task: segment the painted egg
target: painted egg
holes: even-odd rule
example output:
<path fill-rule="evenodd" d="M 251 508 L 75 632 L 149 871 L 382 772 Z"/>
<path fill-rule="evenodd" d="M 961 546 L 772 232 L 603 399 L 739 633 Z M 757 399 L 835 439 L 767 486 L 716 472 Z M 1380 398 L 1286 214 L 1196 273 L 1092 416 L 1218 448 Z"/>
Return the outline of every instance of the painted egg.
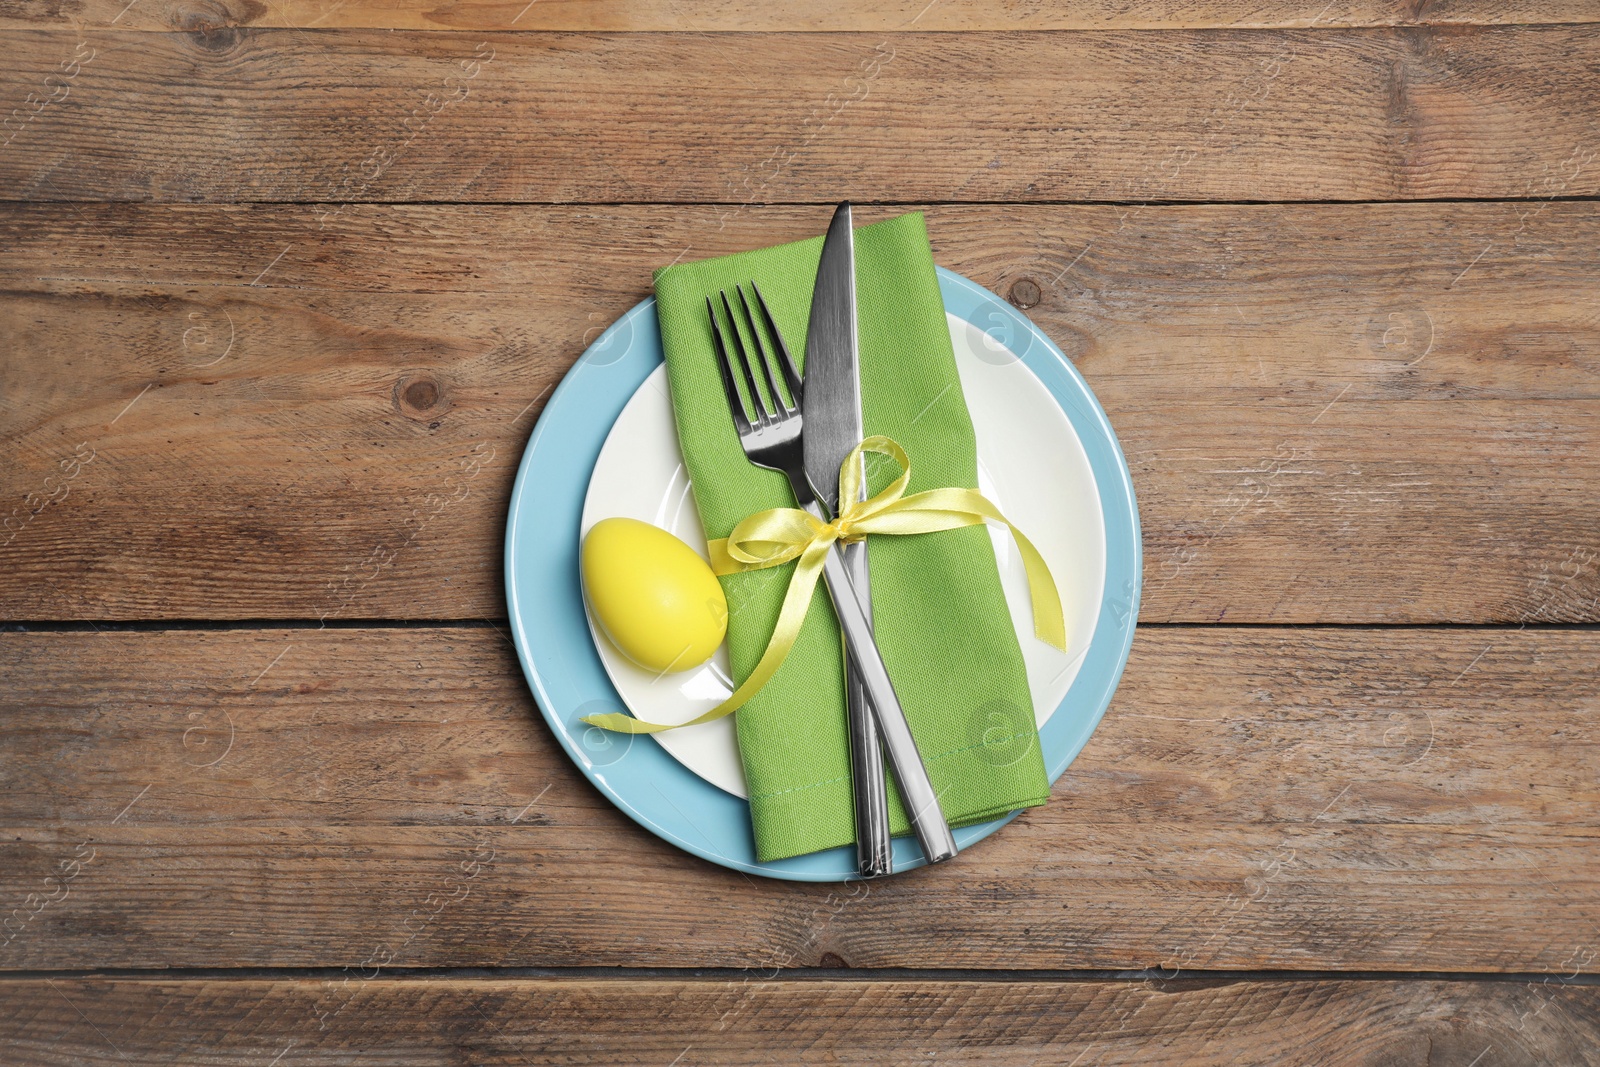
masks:
<path fill-rule="evenodd" d="M 728 607 L 720 584 L 707 563 L 684 542 L 656 526 L 630 518 L 609 518 L 596 523 L 583 539 L 580 570 L 585 594 L 594 622 L 616 648 L 637 665 L 656 673 L 673 673 L 699 666 L 709 659 L 724 637 Z"/>

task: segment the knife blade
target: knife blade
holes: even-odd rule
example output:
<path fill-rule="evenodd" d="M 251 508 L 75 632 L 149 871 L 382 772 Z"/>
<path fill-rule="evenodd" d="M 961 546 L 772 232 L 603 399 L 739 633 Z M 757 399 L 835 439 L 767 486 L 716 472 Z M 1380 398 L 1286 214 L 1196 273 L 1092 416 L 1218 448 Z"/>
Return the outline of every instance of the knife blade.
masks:
<path fill-rule="evenodd" d="M 806 474 L 817 496 L 831 516 L 839 513 L 839 470 L 847 455 L 864 437 L 860 398 L 854 243 L 851 205 L 847 202 L 837 208 L 825 237 L 818 267 L 807 334 L 802 415 L 804 419 L 803 450 Z"/>
<path fill-rule="evenodd" d="M 824 241 L 818 268 L 807 335 L 802 404 L 804 466 L 808 481 L 829 516 L 839 513 L 839 471 L 847 456 L 863 440 L 852 205 L 846 202 L 837 208 Z M 904 715 L 882 715 L 868 701 L 865 689 L 847 655 L 847 699 L 859 867 L 864 878 L 890 873 L 892 861 L 885 780 L 879 740 L 888 753 L 912 823 L 929 863 L 953 857 L 955 846 Z M 841 545 L 841 552 L 857 602 L 870 622 L 871 610 L 866 544 Z"/>

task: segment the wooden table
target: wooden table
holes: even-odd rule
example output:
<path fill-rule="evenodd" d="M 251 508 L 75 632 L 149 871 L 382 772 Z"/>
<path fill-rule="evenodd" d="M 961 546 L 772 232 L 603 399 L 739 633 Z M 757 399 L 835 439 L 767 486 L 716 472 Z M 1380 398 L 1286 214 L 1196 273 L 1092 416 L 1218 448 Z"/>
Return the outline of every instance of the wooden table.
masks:
<path fill-rule="evenodd" d="M 0 338 L 0 516 L 0 1059 L 8 1064 L 1211 1063 L 1511 1064 L 1600 1062 L 1600 732 L 1600 11 L 1591 0 L 1026 3 L 902 0 L 873 15 L 850 3 L 515 0 L 39 0 L 0 7 Z M 588 785 L 547 734 L 507 641 L 500 558 L 509 484 L 544 400 L 588 341 L 648 291 L 651 268 L 817 233 L 844 196 L 869 220 L 923 207 L 939 261 L 1022 305 L 1077 363 L 1109 412 L 1137 482 L 1146 558 L 1140 628 L 1121 691 L 1050 802 L 947 866 L 856 888 L 762 881 L 706 864 L 644 833 Z"/>

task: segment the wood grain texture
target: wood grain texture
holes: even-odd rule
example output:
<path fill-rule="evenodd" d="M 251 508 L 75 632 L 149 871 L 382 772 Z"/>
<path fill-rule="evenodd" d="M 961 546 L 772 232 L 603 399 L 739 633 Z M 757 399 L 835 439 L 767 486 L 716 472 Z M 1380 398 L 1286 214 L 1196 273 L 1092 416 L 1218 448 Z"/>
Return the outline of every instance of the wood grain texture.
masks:
<path fill-rule="evenodd" d="M 508 487 L 543 401 L 587 342 L 646 293 L 652 267 L 812 235 L 826 218 L 817 208 L 356 206 L 333 215 L 295 206 L 55 205 L 0 209 L 0 329 L 16 346 L 0 370 L 0 426 L 14 446 L 0 475 L 0 602 L 9 618 L 462 618 L 503 616 L 501 550 Z M 1019 300 L 1078 365 L 1108 412 L 1133 472 L 1144 528 L 1146 621 L 1315 622 L 1589 622 L 1600 620 L 1600 550 L 1591 504 L 1600 497 L 1600 312 L 1595 303 L 1600 215 L 1594 204 L 1543 201 L 1508 204 L 1107 207 L 943 205 L 928 210 L 938 262 Z M 860 209 L 864 220 L 900 209 Z"/>
<path fill-rule="evenodd" d="M 643 831 L 587 784 L 547 733 L 504 636 L 490 629 L 363 629 L 0 634 L 7 679 L 0 701 L 1 967 L 502 966 L 1106 968 L 1593 972 L 1600 947 L 1600 839 L 1594 835 L 1598 632 L 1587 630 L 1268 629 L 1208 626 L 1142 629 L 1113 708 L 1045 805 L 947 864 L 872 884 L 826 886 L 753 879 L 692 857 Z M 614 775 L 627 769 L 613 749 L 596 749 Z"/>
<path fill-rule="evenodd" d="M 817 202 L 887 200 L 1379 200 L 1593 195 L 1600 191 L 1596 113 L 1579 103 L 1600 94 L 1600 29 L 1593 25 L 1465 29 L 749 35 L 733 49 L 723 34 L 467 34 L 222 28 L 170 34 L 10 31 L 0 198 L 173 201 Z"/>
<path fill-rule="evenodd" d="M 1243 0 L 1130 0 L 1114 5 L 1077 0 L 1055 3 L 1038 0 L 904 0 L 868 5 L 842 0 L 822 0 L 780 5 L 744 0 L 693 2 L 683 0 L 461 0 L 444 5 L 416 0 L 214 0 L 202 3 L 185 0 L 83 0 L 10 0 L 0 8 L 0 28 L 52 28 L 184 31 L 213 27 L 358 28 L 418 30 L 669 32 L 1007 31 L 1232 28 L 1268 28 L 1585 23 L 1600 20 L 1600 12 L 1582 0 L 1456 0 L 1444 6 L 1407 0 L 1304 0 L 1298 3 L 1264 5 Z"/>
<path fill-rule="evenodd" d="M 1600 836 L 1596 836 L 1600 629 L 1543 624 L 1600 622 L 1600 207 L 1600 7 L 1582 0 L 1149 1 L 758 5 L 750 0 L 0 0 L 0 620 L 322 620 L 334 626 L 0 628 L 0 1053 L 4 1063 L 911 1063 L 1600 1064 Z M 756 880 L 695 859 L 639 828 L 582 779 L 534 707 L 504 629 L 500 556 L 507 490 L 535 418 L 578 352 L 645 292 L 652 267 L 810 235 L 846 195 L 870 218 L 928 201 L 937 259 L 1028 308 L 1093 384 L 1131 461 L 1144 523 L 1143 621 L 1213 624 L 1144 627 L 1113 707 L 1052 798 L 951 864 L 878 883 L 834 887 Z M 1495 623 L 1418 629 L 1230 623 Z M 594 757 L 627 774 L 626 741 L 606 737 Z"/>
<path fill-rule="evenodd" d="M 0 995 L 12 1009 L 0 1016 L 0 1039 L 16 1067 L 129 1061 L 261 1065 L 282 1054 L 284 1063 L 379 1063 L 401 1067 L 471 1064 L 902 1064 L 938 1058 L 988 1065 L 1181 1063 L 1186 1065 L 1417 1064 L 1477 1066 L 1600 1064 L 1600 991 L 1593 986 L 1536 982 L 1340 981 L 1117 982 L 1113 981 L 787 980 L 756 974 L 729 979 L 435 978 L 404 980 L 363 972 L 329 979 L 225 980 L 102 978 L 0 980 Z"/>

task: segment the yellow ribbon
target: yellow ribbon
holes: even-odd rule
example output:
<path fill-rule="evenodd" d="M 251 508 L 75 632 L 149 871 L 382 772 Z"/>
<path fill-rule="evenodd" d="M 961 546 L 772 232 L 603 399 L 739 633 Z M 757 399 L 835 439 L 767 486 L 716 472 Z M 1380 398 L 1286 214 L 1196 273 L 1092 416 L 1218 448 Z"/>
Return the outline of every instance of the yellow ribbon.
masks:
<path fill-rule="evenodd" d="M 841 514 L 828 524 L 801 509 L 778 508 L 761 511 L 742 520 L 727 538 L 709 543 L 712 570 L 720 576 L 773 567 L 798 559 L 772 635 L 754 670 L 724 703 L 689 721 L 674 725 L 654 723 L 618 713 L 585 716 L 581 721 L 594 726 L 630 734 L 651 733 L 713 721 L 737 710 L 772 679 L 799 636 L 826 555 L 836 541 L 854 542 L 873 534 L 905 535 L 937 532 L 993 522 L 1007 526 L 1019 549 L 1028 579 L 1036 636 L 1065 652 L 1065 624 L 1058 591 L 1046 563 L 1029 540 L 975 489 L 941 488 L 904 496 L 910 477 L 910 460 L 899 444 L 880 435 L 864 440 L 843 462 L 840 475 Z M 902 472 L 891 485 L 869 499 L 861 500 L 861 456 L 865 451 L 887 456 L 896 462 Z"/>

